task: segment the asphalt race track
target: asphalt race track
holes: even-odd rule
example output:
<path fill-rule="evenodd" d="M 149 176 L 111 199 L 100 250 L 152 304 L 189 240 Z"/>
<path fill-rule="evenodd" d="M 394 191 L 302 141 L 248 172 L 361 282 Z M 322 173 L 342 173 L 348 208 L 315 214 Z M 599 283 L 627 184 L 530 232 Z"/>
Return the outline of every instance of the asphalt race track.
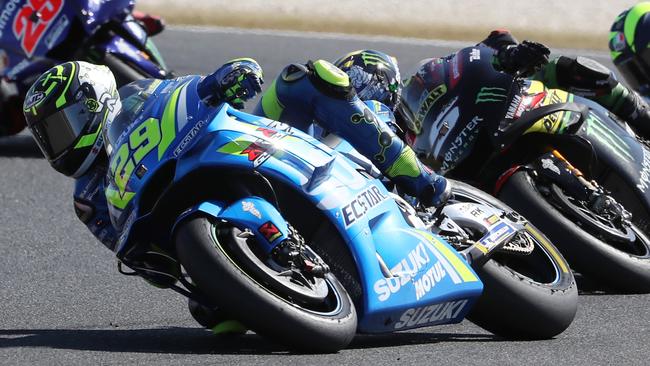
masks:
<path fill-rule="evenodd" d="M 153 288 L 140 279 L 119 275 L 113 255 L 97 242 L 74 215 L 71 199 L 72 181 L 51 169 L 26 133 L 0 140 L 0 300 L 0 364 L 84 365 L 107 364 L 159 365 L 234 364 L 449 364 L 647 364 L 650 353 L 650 295 L 628 295 L 606 294 L 596 286 L 583 282 L 577 318 L 569 329 L 555 339 L 546 341 L 514 342 L 498 338 L 466 321 L 458 325 L 433 327 L 382 336 L 358 336 L 347 349 L 332 355 L 307 355 L 295 354 L 250 332 L 242 337 L 217 337 L 199 327 L 187 312 L 185 299 L 170 291 Z M 267 86 L 287 62 L 321 58 L 332 60 L 345 53 L 359 48 L 375 48 L 387 51 L 398 57 L 405 75 L 423 58 L 444 55 L 464 44 L 457 43 L 266 32 L 255 32 L 227 29 L 174 29 L 168 30 L 156 40 L 170 66 L 180 75 L 188 73 L 208 73 L 230 58 L 246 56 L 256 58 L 265 70 Z M 591 55 L 606 63 L 605 53 Z"/>

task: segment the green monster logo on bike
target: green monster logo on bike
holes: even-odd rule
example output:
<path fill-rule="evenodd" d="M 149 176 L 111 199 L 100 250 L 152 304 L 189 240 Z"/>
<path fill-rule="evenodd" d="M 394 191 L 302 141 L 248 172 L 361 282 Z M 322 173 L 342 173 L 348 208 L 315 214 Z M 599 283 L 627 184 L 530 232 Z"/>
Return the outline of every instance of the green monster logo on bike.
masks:
<path fill-rule="evenodd" d="M 599 117 L 593 114 L 590 114 L 587 119 L 585 125 L 585 131 L 587 135 L 597 139 L 598 140 L 611 147 L 612 151 L 621 159 L 629 161 L 635 161 L 629 151 L 629 147 L 623 139 L 617 135 L 602 122 Z"/>
<path fill-rule="evenodd" d="M 501 102 L 505 102 L 507 99 L 507 93 L 506 89 L 497 87 L 482 87 L 476 97 L 475 104 L 481 103 L 496 102 L 496 103 Z"/>

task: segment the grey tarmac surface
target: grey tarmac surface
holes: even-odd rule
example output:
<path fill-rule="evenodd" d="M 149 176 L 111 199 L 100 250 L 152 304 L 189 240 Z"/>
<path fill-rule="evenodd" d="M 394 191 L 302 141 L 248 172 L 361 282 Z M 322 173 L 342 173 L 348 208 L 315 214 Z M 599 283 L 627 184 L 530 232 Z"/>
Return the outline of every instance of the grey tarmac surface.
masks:
<path fill-rule="evenodd" d="M 576 319 L 568 330 L 551 341 L 512 342 L 498 338 L 466 321 L 456 325 L 432 327 L 395 334 L 376 336 L 358 336 L 348 349 L 329 355 L 308 355 L 294 354 L 251 333 L 233 338 L 216 337 L 198 327 L 187 311 L 185 299 L 171 291 L 155 289 L 140 279 L 119 275 L 113 255 L 97 242 L 75 217 L 71 203 L 72 181 L 54 172 L 42 158 L 28 134 L 0 140 L 0 292 L 0 364 L 78 365 L 115 364 L 163 365 L 226 364 L 394 364 L 398 365 L 417 364 L 648 364 L 650 335 L 650 295 L 626 295 L 604 294 L 594 287 L 582 293 Z M 287 62 L 319 58 L 333 59 L 353 49 L 372 48 L 386 50 L 399 58 L 406 74 L 422 58 L 447 54 L 464 44 L 453 43 L 267 32 L 253 32 L 225 29 L 187 29 L 173 28 L 159 36 L 157 42 L 171 67 L 179 74 L 209 72 L 230 58 L 248 56 L 256 58 L 265 69 L 267 86 Z M 604 62 L 606 54 L 591 55 Z"/>

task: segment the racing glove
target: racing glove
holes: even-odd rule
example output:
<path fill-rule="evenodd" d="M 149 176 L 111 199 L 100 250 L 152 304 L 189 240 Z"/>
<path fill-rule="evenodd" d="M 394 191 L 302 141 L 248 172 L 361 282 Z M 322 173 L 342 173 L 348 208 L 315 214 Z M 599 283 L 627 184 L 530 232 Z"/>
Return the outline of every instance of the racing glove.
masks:
<path fill-rule="evenodd" d="M 243 58 L 230 61 L 222 66 L 213 73 L 207 76 L 198 83 L 197 90 L 200 98 L 206 103 L 210 105 L 215 105 L 222 102 L 227 102 L 237 109 L 242 109 L 245 101 L 254 97 L 257 93 L 261 92 L 261 84 L 263 84 L 263 73 L 261 68 L 255 60 L 248 58 Z"/>
<path fill-rule="evenodd" d="M 523 76 L 530 76 L 547 64 L 549 60 L 550 50 L 545 46 L 536 42 L 524 41 L 517 45 L 511 45 L 500 49 L 496 55 L 496 59 L 498 66 L 504 71 L 511 74 L 518 73 Z"/>

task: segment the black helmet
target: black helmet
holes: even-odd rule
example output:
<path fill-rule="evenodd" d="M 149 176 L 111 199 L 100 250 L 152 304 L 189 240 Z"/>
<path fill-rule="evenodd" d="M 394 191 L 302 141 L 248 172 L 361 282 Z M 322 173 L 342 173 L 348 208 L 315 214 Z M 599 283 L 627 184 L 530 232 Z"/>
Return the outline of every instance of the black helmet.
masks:
<path fill-rule="evenodd" d="M 401 79 L 399 70 L 396 59 L 382 52 L 373 50 L 359 50 L 348 54 L 334 62 L 333 64 L 348 74 L 352 85 L 355 89 L 360 99 L 365 100 L 375 100 L 387 105 L 390 109 L 394 111 L 400 101 L 401 89 Z"/>
<path fill-rule="evenodd" d="M 643 93 L 648 93 L 650 84 L 650 50 L 648 47 L 650 44 L 650 2 L 641 2 L 619 15 L 616 19 L 611 28 L 609 46 L 613 62 L 621 74 L 632 88 Z"/>
<path fill-rule="evenodd" d="M 112 121 L 120 110 L 121 106 L 114 76 L 107 67 L 83 62 L 67 62 L 56 66 L 44 73 L 36 80 L 27 93 L 23 107 L 27 125 L 39 147 L 54 169 L 68 176 L 78 177 L 84 174 L 92 164 L 103 147 L 102 126 Z"/>

